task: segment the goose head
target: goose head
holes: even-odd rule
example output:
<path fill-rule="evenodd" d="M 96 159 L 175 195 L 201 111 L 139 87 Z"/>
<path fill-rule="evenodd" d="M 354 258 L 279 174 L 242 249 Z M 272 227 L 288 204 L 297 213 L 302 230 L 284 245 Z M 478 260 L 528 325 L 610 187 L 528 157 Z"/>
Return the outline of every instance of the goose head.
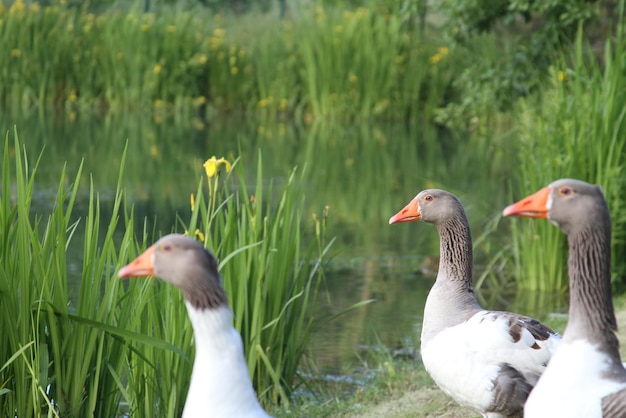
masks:
<path fill-rule="evenodd" d="M 163 237 L 139 256 L 132 262 L 121 269 L 117 275 L 121 278 L 155 276 L 181 289 L 187 301 L 191 303 L 194 307 L 203 309 L 216 306 L 226 301 L 219 274 L 217 261 L 211 252 L 204 248 L 201 243 L 187 236 L 176 234 L 171 234 Z"/>
<path fill-rule="evenodd" d="M 464 214 L 464 210 L 459 200 L 453 194 L 443 190 L 437 189 L 427 189 L 422 191 L 414 198 L 402 209 L 389 219 L 389 224 L 418 221 L 423 221 L 434 224 L 440 224 L 451 218 L 460 216 L 458 214 Z"/>
<path fill-rule="evenodd" d="M 512 216 L 548 219 L 567 234 L 577 229 L 583 224 L 593 223 L 597 213 L 598 220 L 603 218 L 610 219 L 602 190 L 600 186 L 573 179 L 562 179 L 555 181 L 531 195 L 505 208 L 502 216 Z"/>

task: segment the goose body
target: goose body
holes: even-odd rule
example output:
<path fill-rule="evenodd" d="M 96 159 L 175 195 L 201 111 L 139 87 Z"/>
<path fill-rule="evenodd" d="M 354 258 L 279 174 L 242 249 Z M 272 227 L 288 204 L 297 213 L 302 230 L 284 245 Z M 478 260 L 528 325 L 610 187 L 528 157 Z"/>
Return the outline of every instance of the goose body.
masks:
<path fill-rule="evenodd" d="M 479 304 L 474 293 L 472 273 L 473 265 L 471 236 L 465 210 L 455 195 L 443 190 L 429 189 L 421 192 L 404 208 L 390 219 L 390 223 L 408 222 L 421 220 L 436 225 L 440 236 L 440 262 L 436 280 L 428 295 L 424 311 L 421 338 L 421 355 L 425 368 L 440 388 L 459 403 L 491 418 L 506 417 L 521 417 L 526 399 L 560 343 L 560 336 L 537 320 L 514 313 L 484 310 Z"/>
<path fill-rule="evenodd" d="M 189 237 L 177 234 L 171 234 L 162 238 L 131 263 L 121 269 L 118 275 L 122 278 L 145 276 L 156 276 L 180 288 L 183 292 L 188 313 L 194 332 L 196 352 L 190 385 L 182 417 L 186 418 L 215 417 L 231 417 L 262 418 L 269 417 L 259 404 L 249 376 L 244 356 L 242 338 L 232 325 L 232 312 L 227 304 L 226 297 L 217 268 L 217 262 L 211 253 L 195 240 Z"/>
<path fill-rule="evenodd" d="M 574 179 L 561 179 L 504 209 L 503 215 L 548 219 L 567 234 L 569 251 L 568 268 L 570 295 L 569 318 L 563 337 L 562 346 L 555 355 L 527 401 L 525 416 L 529 418 L 561 416 L 575 418 L 611 418 L 626 417 L 626 372 L 619 356 L 619 343 L 615 334 L 617 327 L 612 301 L 610 277 L 610 256 L 611 224 L 609 211 L 600 187 Z"/>

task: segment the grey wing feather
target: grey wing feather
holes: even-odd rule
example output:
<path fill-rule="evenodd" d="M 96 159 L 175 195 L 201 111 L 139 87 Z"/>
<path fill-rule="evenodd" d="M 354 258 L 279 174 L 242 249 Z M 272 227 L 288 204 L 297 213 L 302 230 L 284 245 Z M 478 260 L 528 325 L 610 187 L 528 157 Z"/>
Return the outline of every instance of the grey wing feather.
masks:
<path fill-rule="evenodd" d="M 613 393 L 602 398 L 602 416 L 605 418 L 619 418 L 626 417 L 626 388 L 621 390 Z"/>

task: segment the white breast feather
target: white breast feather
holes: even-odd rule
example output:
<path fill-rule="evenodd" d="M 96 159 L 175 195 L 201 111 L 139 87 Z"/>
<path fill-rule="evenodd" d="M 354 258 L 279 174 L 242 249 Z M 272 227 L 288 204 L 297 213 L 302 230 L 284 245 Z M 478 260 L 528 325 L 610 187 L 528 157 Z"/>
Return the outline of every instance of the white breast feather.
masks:
<path fill-rule="evenodd" d="M 196 347 L 196 353 L 190 386 L 182 418 L 229 417 L 259 418 L 268 416 L 259 404 L 251 383 L 243 354 L 241 335 L 231 326 L 232 313 L 227 306 L 221 308 L 199 311 L 188 305 L 188 312 L 194 328 L 194 336 Z"/>
<path fill-rule="evenodd" d="M 592 418 L 602 418 L 601 398 L 624 388 L 626 384 L 602 378 L 613 365 L 607 356 L 597 350 L 597 346 L 583 339 L 572 342 L 564 343 L 561 348 L 552 359 L 549 367 L 531 393 L 525 407 L 525 418 L 549 417 Z"/>

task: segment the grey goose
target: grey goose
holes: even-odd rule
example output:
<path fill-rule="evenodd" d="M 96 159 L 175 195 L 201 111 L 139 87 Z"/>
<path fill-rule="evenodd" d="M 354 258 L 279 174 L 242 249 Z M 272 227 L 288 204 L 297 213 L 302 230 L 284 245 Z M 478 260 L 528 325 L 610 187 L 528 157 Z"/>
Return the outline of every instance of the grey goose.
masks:
<path fill-rule="evenodd" d="M 162 238 L 132 262 L 121 269 L 118 274 L 120 278 L 155 276 L 179 288 L 183 293 L 187 310 L 193 329 L 196 350 L 190 385 L 183 412 L 182 418 L 219 417 L 265 418 L 269 417 L 259 404 L 249 376 L 244 356 L 241 337 L 232 324 L 233 313 L 228 305 L 226 296 L 217 267 L 217 259 L 197 241 L 187 236 L 176 234 L 170 234 Z"/>
<path fill-rule="evenodd" d="M 473 286 L 473 254 L 471 233 L 465 210 L 458 198 L 447 191 L 436 189 L 429 189 L 421 192 L 407 205 L 389 220 L 390 224 L 403 222 L 422 221 L 433 224 L 437 227 L 440 238 L 440 262 L 436 280 L 427 297 L 421 334 L 421 353 L 423 364 L 430 375 L 440 388 L 459 403 L 476 411 L 488 418 L 521 417 L 526 399 L 560 343 L 559 335 L 535 319 L 514 313 L 485 310 L 478 303 Z"/>
<path fill-rule="evenodd" d="M 569 252 L 568 267 L 570 300 L 568 322 L 563 335 L 563 342 L 528 399 L 525 416 L 529 418 L 545 417 L 594 418 L 611 418 L 626 417 L 626 372 L 620 358 L 610 280 L 611 254 L 611 218 L 601 187 L 574 179 L 561 179 L 504 209 L 503 216 L 512 216 L 548 219 L 567 235 Z"/>

